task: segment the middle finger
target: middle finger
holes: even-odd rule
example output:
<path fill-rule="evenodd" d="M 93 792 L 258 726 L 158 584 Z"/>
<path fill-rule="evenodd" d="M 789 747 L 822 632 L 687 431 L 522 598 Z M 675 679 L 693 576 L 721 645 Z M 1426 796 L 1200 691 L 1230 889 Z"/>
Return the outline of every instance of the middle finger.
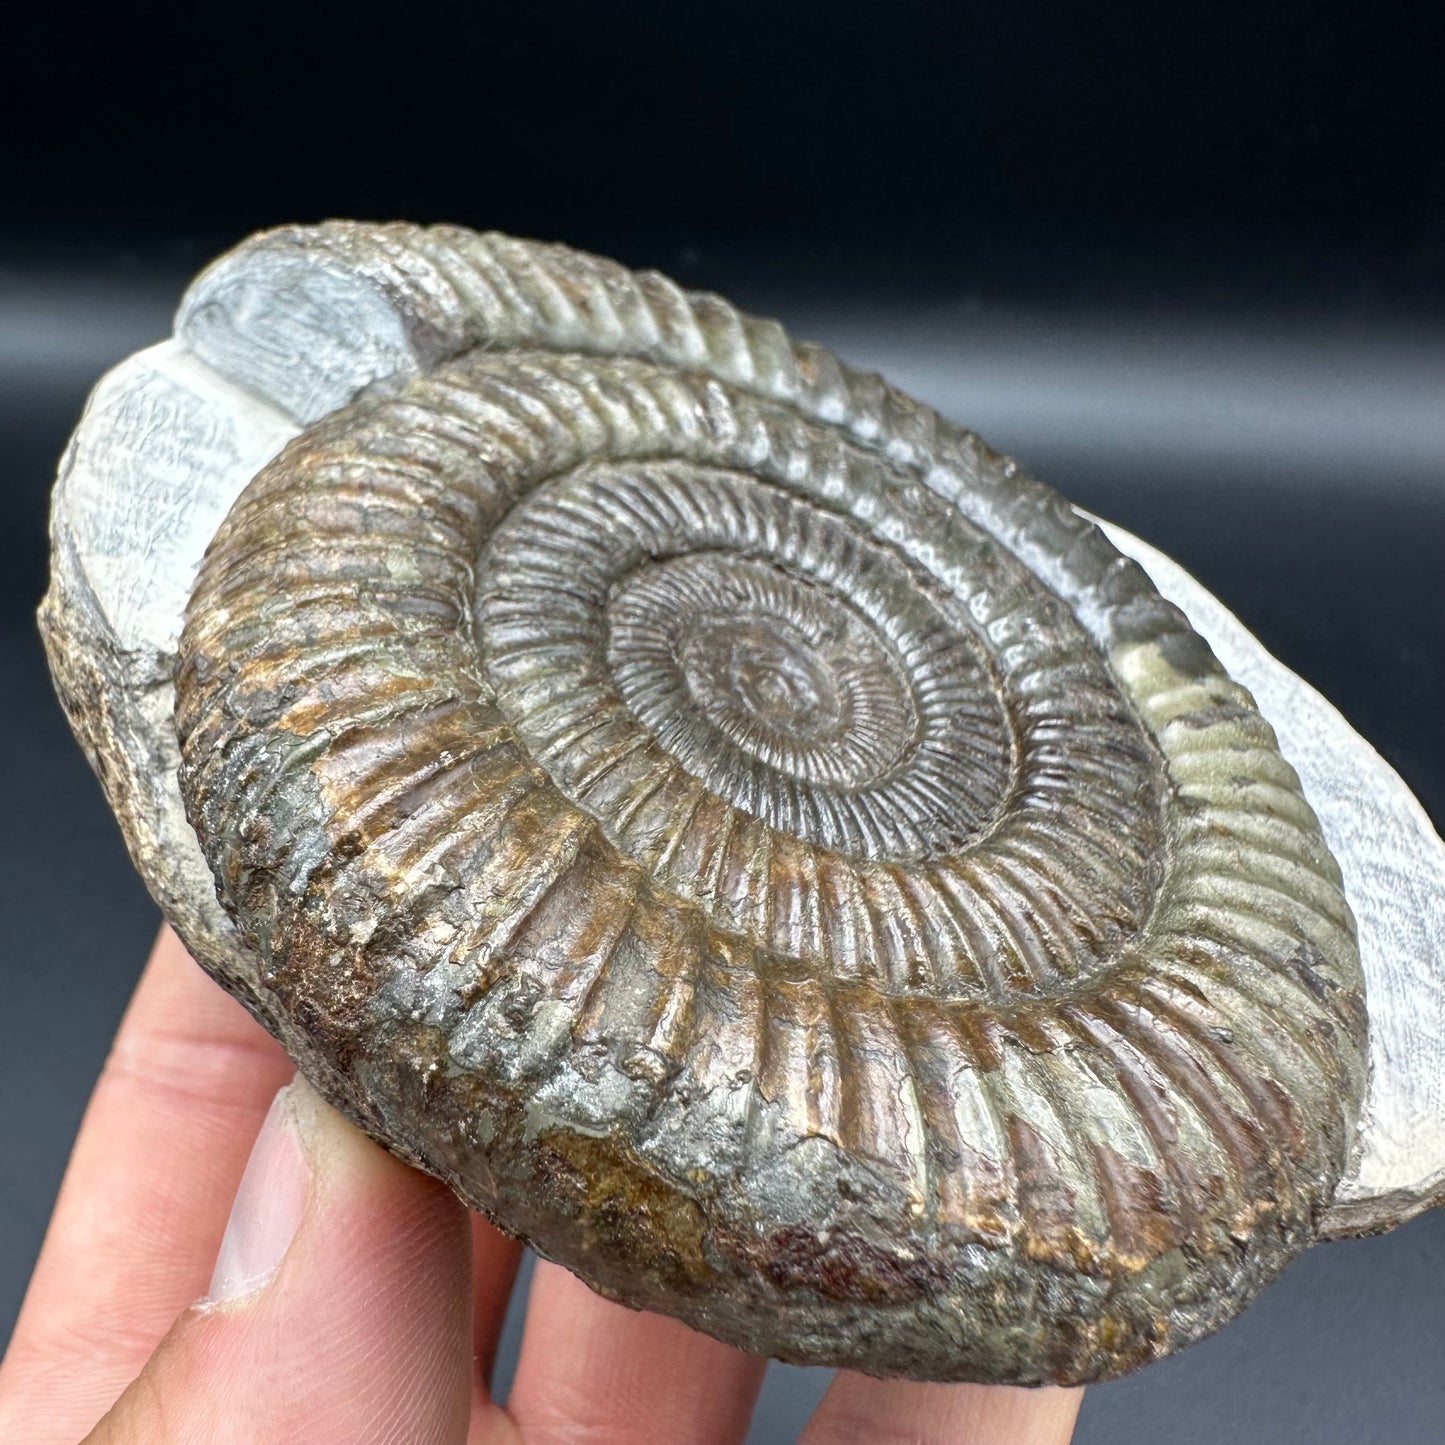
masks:
<path fill-rule="evenodd" d="M 534 1276 L 520 1358 L 508 1410 L 528 1441 L 547 1442 L 580 1438 L 606 1440 L 611 1445 L 654 1445 L 658 1441 L 687 1441 L 691 1445 L 724 1445 L 744 1439 L 766 1363 L 696 1332 L 675 1320 L 609 1303 L 559 1266 L 540 1261 Z"/>

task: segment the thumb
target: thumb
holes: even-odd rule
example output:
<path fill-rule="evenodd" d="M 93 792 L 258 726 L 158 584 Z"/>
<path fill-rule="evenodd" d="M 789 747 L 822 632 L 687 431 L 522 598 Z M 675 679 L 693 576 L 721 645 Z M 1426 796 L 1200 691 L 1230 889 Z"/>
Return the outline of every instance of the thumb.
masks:
<path fill-rule="evenodd" d="M 327 1445 L 404 1441 L 427 1445 L 458 1445 L 466 1438 L 471 1376 L 470 1237 L 467 1213 L 442 1185 L 400 1164 L 347 1123 L 299 1078 L 278 1093 L 258 1136 L 232 1209 L 207 1299 L 182 1313 L 138 1377 L 87 1439 L 91 1445 L 174 1445 L 203 1439 L 221 1445 L 262 1440 Z"/>

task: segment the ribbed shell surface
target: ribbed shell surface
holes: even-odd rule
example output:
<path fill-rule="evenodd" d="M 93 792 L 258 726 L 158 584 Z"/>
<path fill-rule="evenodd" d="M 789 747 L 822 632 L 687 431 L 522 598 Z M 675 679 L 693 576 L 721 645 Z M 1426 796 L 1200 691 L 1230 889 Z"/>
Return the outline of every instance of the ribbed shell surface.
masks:
<path fill-rule="evenodd" d="M 455 229 L 335 227 L 329 243 L 414 298 L 436 361 L 426 374 L 368 394 L 313 426 L 253 480 L 214 539 L 187 613 L 177 681 L 183 796 L 225 904 L 262 960 L 266 984 L 346 1089 L 338 1101 L 377 1136 L 601 1290 L 764 1354 L 924 1378 L 1079 1382 L 1121 1372 L 1219 1326 L 1306 1245 L 1344 1163 L 1363 1086 L 1364 994 L 1340 876 L 1271 730 L 1176 609 L 1067 502 L 920 404 L 718 300 L 574 251 Z"/>

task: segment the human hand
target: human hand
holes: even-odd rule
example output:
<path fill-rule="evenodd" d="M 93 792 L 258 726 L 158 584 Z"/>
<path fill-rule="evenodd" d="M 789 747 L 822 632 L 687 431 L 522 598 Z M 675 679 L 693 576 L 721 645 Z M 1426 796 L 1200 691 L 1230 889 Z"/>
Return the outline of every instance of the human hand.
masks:
<path fill-rule="evenodd" d="M 575 1441 L 666 1445 L 742 1441 L 766 1364 L 674 1322 L 605 1302 L 560 1267 L 540 1263 L 533 1280 L 520 1361 L 506 1406 L 493 1401 L 487 1387 L 520 1249 L 466 1209 L 441 1184 L 393 1160 L 296 1080 L 282 1049 L 194 965 L 170 930 L 163 930 L 87 1111 L 24 1307 L 0 1374 L 0 1440 L 36 1445 L 85 1439 L 95 1445 L 381 1445 L 555 1445 Z M 803 1434 L 804 1443 L 910 1441 L 956 1445 L 1065 1445 L 1082 1392 L 879 1381 L 840 1371 Z"/>

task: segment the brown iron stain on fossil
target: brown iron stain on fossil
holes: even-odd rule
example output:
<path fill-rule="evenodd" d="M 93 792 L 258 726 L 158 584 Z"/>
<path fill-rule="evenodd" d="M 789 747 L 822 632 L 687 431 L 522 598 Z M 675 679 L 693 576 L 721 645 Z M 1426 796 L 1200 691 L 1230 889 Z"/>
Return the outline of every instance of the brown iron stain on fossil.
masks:
<path fill-rule="evenodd" d="M 1149 578 L 1052 492 L 918 404 L 719 301 L 575 252 L 460 231 L 334 226 L 253 245 L 387 299 L 372 325 L 371 377 L 404 352 L 420 362 L 353 401 L 278 321 L 247 353 L 254 386 L 316 422 L 262 467 L 219 526 L 189 600 L 174 679 L 184 808 L 238 937 L 177 883 L 187 941 L 372 1133 L 615 1299 L 672 1313 L 746 1349 L 888 1374 L 1026 1382 L 1098 1379 L 1177 1348 L 1225 1321 L 1310 1241 L 1346 1167 L 1366 1081 L 1364 991 L 1339 870 L 1269 726 Z M 198 356 L 223 356 L 243 313 L 203 284 L 186 323 Z M 51 641 L 64 679 L 72 643 Z"/>

